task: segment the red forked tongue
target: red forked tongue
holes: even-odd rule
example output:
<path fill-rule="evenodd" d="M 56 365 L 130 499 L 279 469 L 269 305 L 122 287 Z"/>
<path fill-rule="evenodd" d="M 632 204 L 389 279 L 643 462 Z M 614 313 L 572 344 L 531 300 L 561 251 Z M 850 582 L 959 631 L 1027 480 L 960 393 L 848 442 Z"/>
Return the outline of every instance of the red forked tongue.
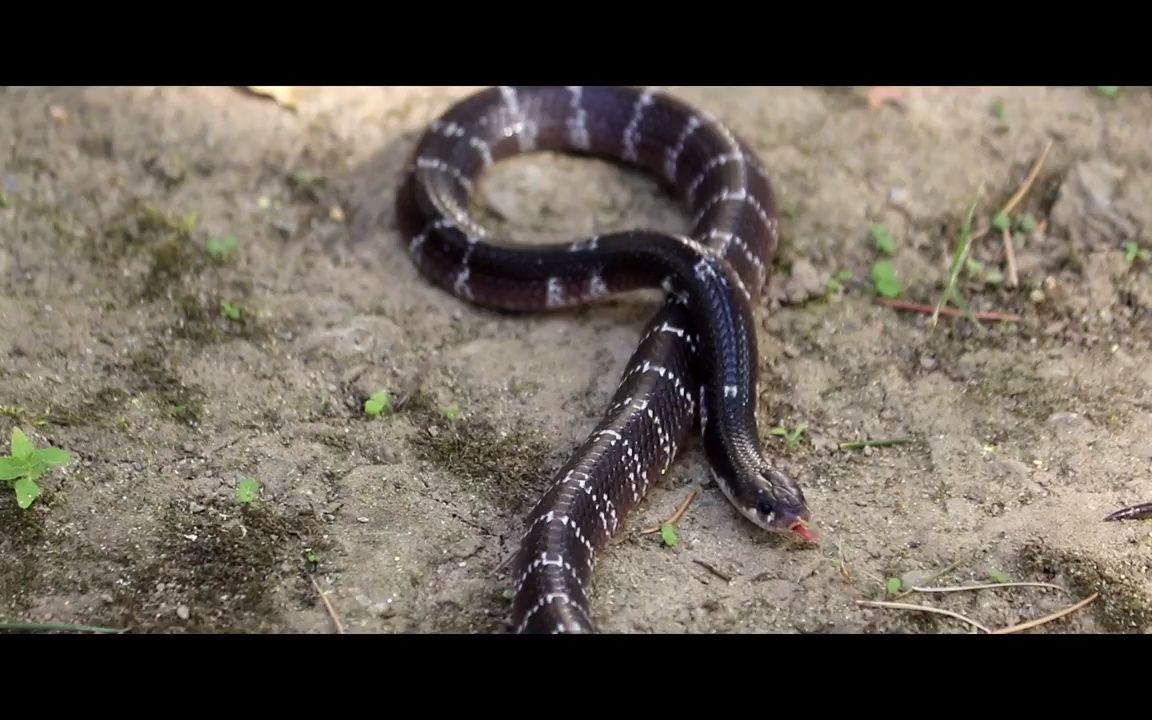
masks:
<path fill-rule="evenodd" d="M 789 529 L 805 540 L 814 544 L 819 544 L 819 541 L 816 535 L 801 521 L 796 521 Z"/>

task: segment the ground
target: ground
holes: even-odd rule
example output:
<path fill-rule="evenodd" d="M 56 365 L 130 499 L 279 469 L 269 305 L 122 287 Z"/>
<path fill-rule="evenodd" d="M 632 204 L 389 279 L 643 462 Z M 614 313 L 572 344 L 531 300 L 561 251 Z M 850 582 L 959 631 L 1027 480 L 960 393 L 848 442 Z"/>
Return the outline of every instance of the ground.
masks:
<path fill-rule="evenodd" d="M 0 502 L 0 619 L 10 623 L 70 623 L 140 632 L 500 632 L 509 608 L 506 560 L 532 502 L 601 413 L 656 301 L 642 292 L 596 308 L 549 316 L 507 317 L 466 306 L 422 280 L 390 227 L 397 177 L 424 124 L 472 88 L 308 88 L 288 107 L 236 88 L 0 89 L 0 358 L 0 427 L 6 440 L 17 426 L 38 446 L 70 451 L 72 461 L 39 477 L 40 496 L 25 510 L 7 488 Z M 785 236 L 760 313 L 762 435 L 807 489 L 820 548 L 766 536 L 741 519 L 708 479 L 695 443 L 687 448 L 595 568 L 594 619 L 608 632 L 974 632 L 955 617 L 859 603 L 884 600 L 950 609 L 993 630 L 1036 619 L 1097 595 L 1087 606 L 1026 632 L 1147 632 L 1152 622 L 1152 522 L 1102 522 L 1109 511 L 1152 499 L 1151 257 L 1152 95 L 1142 88 L 908 88 L 892 102 L 870 105 L 867 88 L 668 88 L 726 121 L 758 151 L 777 184 Z M 683 230 L 685 213 L 648 178 L 593 160 L 535 155 L 495 166 L 480 187 L 488 222 L 517 240 L 565 240 L 591 231 L 640 225 Z M 973 310 L 1004 315 L 976 320 L 891 307 L 878 294 L 887 261 L 902 301 L 936 306 L 973 205 L 971 254 L 956 287 Z M 1023 187 L 1009 218 L 1017 283 L 1013 284 L 996 213 Z M 1005 582 L 1058 584 L 926 594 L 909 588 Z M 696 489 L 671 545 L 653 531 Z M 365 402 L 382 390 L 388 397 L 379 416 L 365 413 Z M 843 449 L 840 443 L 897 438 L 903 443 Z M 236 493 L 247 478 L 260 488 L 252 503 Z"/>

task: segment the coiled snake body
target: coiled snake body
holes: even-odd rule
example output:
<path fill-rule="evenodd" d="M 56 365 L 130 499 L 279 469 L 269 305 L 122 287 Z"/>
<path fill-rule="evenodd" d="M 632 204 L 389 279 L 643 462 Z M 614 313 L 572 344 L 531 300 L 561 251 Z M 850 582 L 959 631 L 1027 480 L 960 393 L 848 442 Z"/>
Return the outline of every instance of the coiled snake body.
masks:
<path fill-rule="evenodd" d="M 719 487 L 742 515 L 763 528 L 813 538 L 806 526 L 809 514 L 801 488 L 762 454 L 757 429 L 757 347 L 753 307 L 765 285 L 767 267 L 779 241 L 774 195 L 764 169 L 749 147 L 715 119 L 667 95 L 644 89 L 596 87 L 490 88 L 463 99 L 434 121 L 420 140 L 398 198 L 397 219 L 411 258 L 424 277 L 462 300 L 496 310 L 531 311 L 567 308 L 641 288 L 664 288 L 668 298 L 647 327 L 600 422 L 554 477 L 554 482 L 530 514 L 513 567 L 512 628 L 518 632 L 594 632 L 589 607 L 589 584 L 595 557 L 690 438 L 697 420 L 706 458 Z M 648 171 L 671 186 L 694 215 L 689 237 L 641 230 L 611 233 L 564 244 L 515 246 L 495 240 L 466 212 L 474 182 L 491 163 L 531 151 L 567 151 L 612 159 Z"/>

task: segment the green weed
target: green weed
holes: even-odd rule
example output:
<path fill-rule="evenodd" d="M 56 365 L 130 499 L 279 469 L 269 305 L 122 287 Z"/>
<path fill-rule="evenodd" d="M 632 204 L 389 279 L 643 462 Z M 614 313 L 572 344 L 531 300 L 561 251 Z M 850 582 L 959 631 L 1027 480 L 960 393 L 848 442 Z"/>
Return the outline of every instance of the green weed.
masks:
<path fill-rule="evenodd" d="M 16 427 L 12 430 L 9 456 L 0 457 L 0 480 L 7 481 L 14 490 L 18 504 L 21 509 L 28 509 L 41 493 L 37 480 L 46 472 L 54 467 L 62 466 L 71 461 L 71 453 L 62 449 L 49 447 L 38 449 L 20 428 Z"/>

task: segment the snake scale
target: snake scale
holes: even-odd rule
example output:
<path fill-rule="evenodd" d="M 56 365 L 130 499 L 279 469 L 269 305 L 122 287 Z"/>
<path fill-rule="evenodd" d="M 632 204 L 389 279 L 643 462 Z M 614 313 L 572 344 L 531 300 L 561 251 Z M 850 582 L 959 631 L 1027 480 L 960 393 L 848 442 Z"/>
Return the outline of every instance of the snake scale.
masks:
<path fill-rule="evenodd" d="M 664 289 L 666 299 L 647 326 L 600 421 L 562 467 L 529 516 L 512 568 L 515 589 L 509 628 L 516 632 L 596 632 L 588 603 L 594 559 L 696 431 L 717 486 L 743 516 L 764 529 L 795 534 L 812 542 L 807 503 L 798 484 L 763 454 L 757 428 L 758 349 L 753 310 L 766 284 L 767 268 L 779 242 L 774 192 L 765 170 L 749 146 L 715 118 L 667 94 L 643 87 L 490 87 L 463 98 L 431 123 L 418 142 L 397 197 L 397 223 L 412 262 L 429 281 L 464 301 L 498 311 L 542 311 L 569 308 L 639 289 Z M 639 169 L 666 183 L 693 214 L 688 236 L 641 230 L 613 232 L 561 244 L 516 245 L 494 238 L 467 212 L 475 182 L 491 164 L 517 154 L 544 151 L 567 152 L 607 159 Z"/>

